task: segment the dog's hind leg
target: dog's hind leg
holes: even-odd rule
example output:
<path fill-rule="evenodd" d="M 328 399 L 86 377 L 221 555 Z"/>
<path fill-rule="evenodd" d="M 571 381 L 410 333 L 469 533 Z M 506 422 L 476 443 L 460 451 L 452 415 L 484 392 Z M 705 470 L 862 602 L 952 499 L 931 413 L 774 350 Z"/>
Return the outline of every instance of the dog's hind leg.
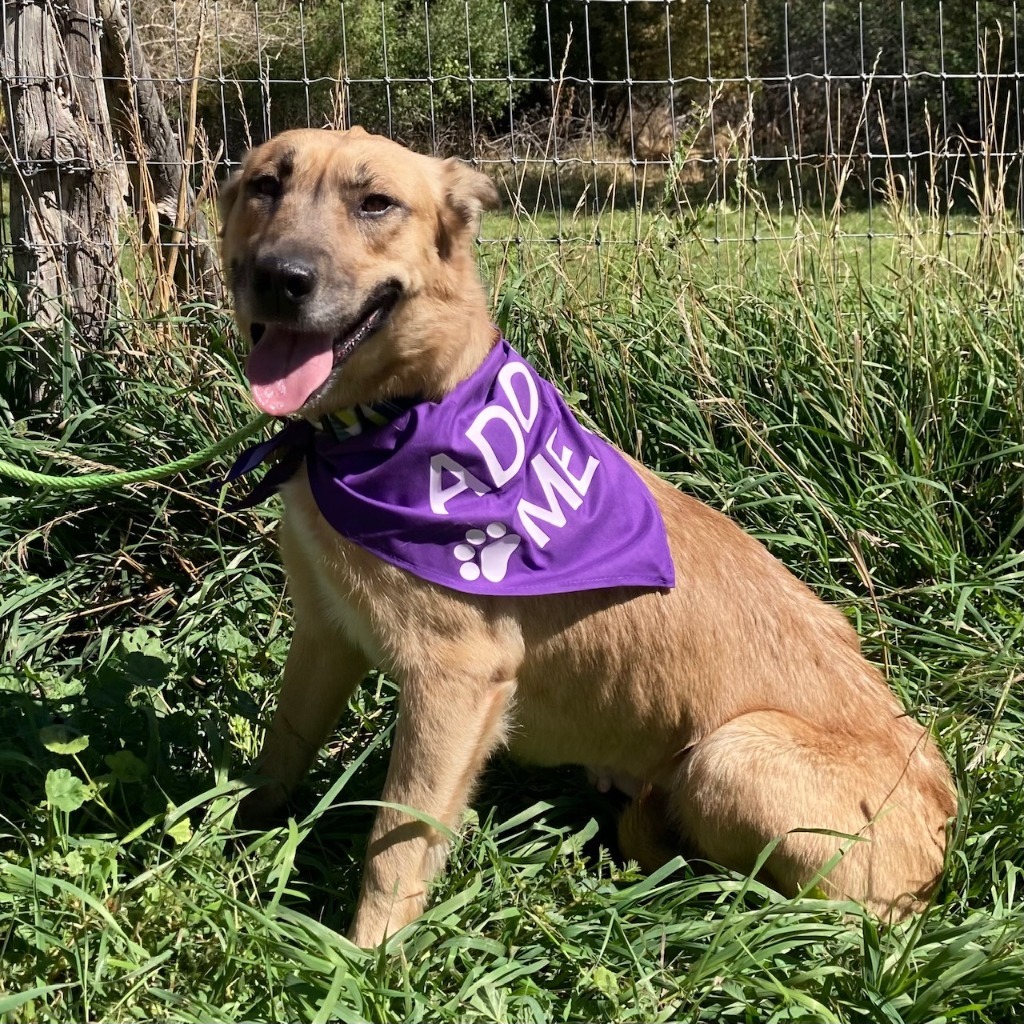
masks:
<path fill-rule="evenodd" d="M 679 837 L 669 820 L 667 794 L 661 789 L 650 788 L 641 792 L 632 800 L 619 817 L 617 828 L 617 838 L 621 855 L 627 859 L 635 860 L 644 872 L 651 873 L 681 852 L 681 845 Z"/>
<path fill-rule="evenodd" d="M 949 774 L 926 731 L 906 717 L 897 717 L 876 731 L 841 733 L 780 711 L 763 710 L 736 717 L 688 749 L 682 757 L 670 798 L 670 811 L 684 839 L 711 860 L 743 872 L 751 871 L 759 854 L 773 840 L 779 841 L 766 863 L 764 873 L 783 894 L 792 895 L 806 887 L 819 886 L 830 896 L 855 899 L 884 919 L 897 920 L 921 908 L 937 882 L 943 866 L 946 823 L 956 811 Z"/>

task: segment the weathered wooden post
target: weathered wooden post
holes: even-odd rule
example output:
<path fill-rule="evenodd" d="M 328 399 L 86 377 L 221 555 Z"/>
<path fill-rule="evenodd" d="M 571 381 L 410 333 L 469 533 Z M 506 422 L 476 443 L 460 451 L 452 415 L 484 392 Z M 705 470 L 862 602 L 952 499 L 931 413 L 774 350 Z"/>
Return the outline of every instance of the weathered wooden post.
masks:
<path fill-rule="evenodd" d="M 10 228 L 14 251 L 14 269 L 21 295 L 22 315 L 43 327 L 55 328 L 75 346 L 100 342 L 116 303 L 119 273 L 118 232 L 123 200 L 103 85 L 100 54 L 100 25 L 94 0 L 0 0 L 3 5 L 3 49 L 0 76 L 15 169 L 11 177 Z M 49 345 L 61 345 L 52 331 Z"/>

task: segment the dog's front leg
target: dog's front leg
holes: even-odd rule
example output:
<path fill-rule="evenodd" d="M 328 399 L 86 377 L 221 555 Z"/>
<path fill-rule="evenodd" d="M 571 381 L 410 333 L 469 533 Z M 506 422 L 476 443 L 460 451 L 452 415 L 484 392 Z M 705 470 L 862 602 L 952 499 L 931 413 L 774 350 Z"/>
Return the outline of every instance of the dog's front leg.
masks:
<path fill-rule="evenodd" d="M 462 677 L 444 679 L 412 678 L 403 683 L 394 744 L 382 800 L 416 809 L 451 829 L 457 828 L 474 784 L 489 754 L 503 738 L 503 718 L 515 682 Z M 447 853 L 445 836 L 425 822 L 391 807 L 380 808 L 370 836 L 360 898 L 350 935 L 355 944 L 373 947 L 422 913 L 428 882 L 443 864 Z"/>
<path fill-rule="evenodd" d="M 253 770 L 267 781 L 246 796 L 239 807 L 236 822 L 244 828 L 264 828 L 273 824 L 291 791 L 301 780 L 334 727 L 349 698 L 367 673 L 368 661 L 358 649 L 316 621 L 309 625 L 300 620 L 296 627 L 286 664 L 278 705 Z"/>

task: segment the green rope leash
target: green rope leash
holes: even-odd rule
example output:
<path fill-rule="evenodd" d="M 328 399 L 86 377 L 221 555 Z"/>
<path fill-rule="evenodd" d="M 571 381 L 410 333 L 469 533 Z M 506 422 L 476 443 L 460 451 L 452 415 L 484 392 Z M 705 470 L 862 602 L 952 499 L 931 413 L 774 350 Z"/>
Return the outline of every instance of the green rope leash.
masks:
<path fill-rule="evenodd" d="M 34 472 L 0 459 L 0 476 L 5 476 L 26 484 L 37 485 L 53 491 L 93 491 L 152 481 L 177 473 L 193 469 L 235 447 L 241 442 L 267 425 L 273 417 L 262 414 L 226 438 L 186 457 L 158 466 L 126 472 L 96 473 L 60 477 Z"/>

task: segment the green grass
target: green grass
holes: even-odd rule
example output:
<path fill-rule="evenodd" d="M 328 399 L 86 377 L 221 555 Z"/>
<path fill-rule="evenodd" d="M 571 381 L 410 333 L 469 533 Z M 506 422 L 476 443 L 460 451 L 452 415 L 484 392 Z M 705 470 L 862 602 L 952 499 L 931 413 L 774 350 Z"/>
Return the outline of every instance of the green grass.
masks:
<path fill-rule="evenodd" d="M 351 916 L 372 807 L 384 777 L 395 707 L 394 685 L 375 675 L 362 690 L 304 790 L 289 828 L 240 844 L 231 823 L 236 778 L 256 750 L 288 642 L 289 614 L 273 539 L 274 505 L 241 515 L 221 514 L 204 486 L 224 470 L 98 498 L 5 492 L 0 499 L 0 938 L 0 1016 L 7 1020 L 586 1020 L 1010 1022 L 1024 1014 L 1024 908 L 1020 903 L 1024 825 L 1024 555 L 1024 313 L 1015 236 L 943 253 L 924 246 L 944 224 L 905 224 L 868 274 L 825 229 L 795 242 L 779 239 L 770 259 L 737 245 L 723 262 L 702 253 L 691 221 L 654 216 L 641 222 L 640 245 L 484 246 L 499 323 L 595 426 L 688 491 L 729 513 L 856 623 L 868 651 L 915 714 L 931 723 L 958 776 L 962 807 L 935 907 L 911 924 L 883 933 L 854 907 L 817 900 L 786 901 L 757 883 L 707 865 L 677 863 L 649 879 L 614 858 L 614 809 L 573 769 L 539 771 L 496 760 L 425 916 L 379 954 L 355 950 L 342 936 Z M 6 456 L 64 472 L 81 460 L 129 468 L 184 454 L 237 427 L 251 415 L 228 323 L 185 314 L 159 345 L 151 322 L 125 322 L 116 354 L 91 357 L 70 377 L 62 416 L 19 419 L 3 437 Z M 0 332 L 0 363 L 28 360 L 30 337 L 11 321 Z M 523 232 L 499 220 L 489 225 L 504 238 Z"/>

